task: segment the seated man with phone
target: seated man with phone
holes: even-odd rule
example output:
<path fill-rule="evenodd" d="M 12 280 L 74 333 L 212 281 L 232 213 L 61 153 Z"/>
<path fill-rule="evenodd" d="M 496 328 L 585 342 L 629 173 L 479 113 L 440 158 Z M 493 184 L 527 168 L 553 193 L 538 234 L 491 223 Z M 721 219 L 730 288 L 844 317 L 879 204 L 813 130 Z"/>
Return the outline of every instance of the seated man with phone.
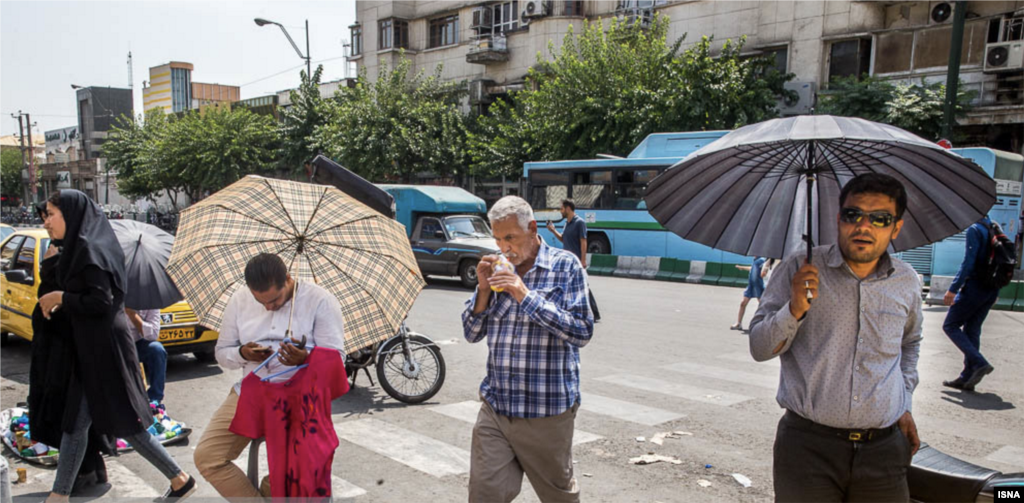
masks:
<path fill-rule="evenodd" d="M 311 346 L 336 349 L 344 353 L 343 315 L 339 301 L 330 293 L 314 283 L 297 283 L 289 275 L 284 261 L 275 254 L 260 253 L 247 263 L 244 276 L 247 288 L 238 289 L 228 302 L 223 315 L 216 351 L 217 362 L 226 369 L 243 369 L 240 377 L 208 424 L 194 454 L 195 465 L 206 480 L 225 498 L 258 498 L 262 495 L 249 481 L 244 472 L 233 463 L 250 442 L 248 438 L 232 433 L 229 429 L 238 404 L 242 378 L 256 369 L 280 347 L 279 362 L 274 362 L 257 372 L 264 377 L 281 372 L 283 366 L 297 366 L 305 363 Z M 290 322 L 295 344 L 305 335 L 307 343 L 304 347 L 286 343 L 285 338 Z M 272 381 L 285 381 L 292 377 L 290 373 L 272 379 Z"/>

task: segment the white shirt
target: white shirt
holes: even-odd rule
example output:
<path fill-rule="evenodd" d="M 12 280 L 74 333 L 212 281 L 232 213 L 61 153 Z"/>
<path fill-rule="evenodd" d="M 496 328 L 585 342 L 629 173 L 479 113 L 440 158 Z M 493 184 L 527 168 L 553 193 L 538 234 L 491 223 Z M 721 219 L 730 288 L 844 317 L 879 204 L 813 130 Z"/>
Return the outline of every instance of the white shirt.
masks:
<path fill-rule="evenodd" d="M 160 315 L 160 310 L 142 310 L 136 311 L 142 321 L 142 329 L 141 333 L 130 319 L 128 324 L 129 332 L 133 336 L 133 341 L 137 342 L 141 340 L 151 341 L 158 341 L 161 326 Z"/>
<path fill-rule="evenodd" d="M 316 347 L 336 349 L 344 355 L 344 323 L 341 307 L 337 299 L 323 288 L 313 283 L 299 283 L 296 296 L 276 311 L 269 311 L 255 299 L 250 290 L 245 285 L 234 293 L 226 306 L 216 347 L 216 359 L 221 366 L 227 369 L 242 369 L 243 378 L 261 364 L 245 360 L 239 352 L 240 347 L 250 342 L 256 342 L 277 351 L 288 327 L 290 310 L 294 301 L 295 307 L 291 323 L 293 337 L 300 339 L 304 334 L 307 339 L 306 348 Z M 288 368 L 275 357 L 269 364 L 259 371 L 258 375 L 265 377 Z M 291 378 L 295 373 L 288 373 L 271 380 L 271 382 L 283 382 Z M 236 393 L 241 393 L 241 379 L 234 386 Z"/>

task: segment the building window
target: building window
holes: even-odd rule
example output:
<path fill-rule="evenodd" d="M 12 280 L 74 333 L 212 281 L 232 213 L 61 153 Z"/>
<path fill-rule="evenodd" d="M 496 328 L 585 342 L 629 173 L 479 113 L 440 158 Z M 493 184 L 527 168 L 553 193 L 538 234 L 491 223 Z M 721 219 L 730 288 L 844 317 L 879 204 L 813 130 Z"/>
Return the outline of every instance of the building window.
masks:
<path fill-rule="evenodd" d="M 409 33 L 408 22 L 402 20 L 392 19 L 387 19 L 379 22 L 379 49 L 383 50 L 387 49 L 408 48 Z"/>
<path fill-rule="evenodd" d="M 834 82 L 837 78 L 852 77 L 859 79 L 870 72 L 870 62 L 872 43 L 871 39 L 856 39 L 844 41 L 833 42 L 830 47 L 830 52 L 828 82 Z"/>
<path fill-rule="evenodd" d="M 363 46 L 362 25 L 357 24 L 350 27 L 351 41 L 351 56 L 356 56 L 362 54 L 363 50 Z"/>
<path fill-rule="evenodd" d="M 428 47 L 432 48 L 458 44 L 459 18 L 458 14 L 454 14 L 446 17 L 430 20 L 429 25 L 429 43 Z"/>
<path fill-rule="evenodd" d="M 783 47 L 771 48 L 763 50 L 763 55 L 768 58 L 774 61 L 774 69 L 782 74 L 786 74 L 788 70 L 788 47 Z"/>
<path fill-rule="evenodd" d="M 190 70 L 179 68 L 171 68 L 171 86 L 172 112 L 178 112 L 190 109 L 192 99 L 190 74 Z"/>
<path fill-rule="evenodd" d="M 519 1 L 516 0 L 508 2 L 503 2 L 493 5 L 493 23 L 492 34 L 506 33 L 518 29 L 520 25 L 519 20 Z"/>
<path fill-rule="evenodd" d="M 564 16 L 584 16 L 583 8 L 584 4 L 583 0 L 570 0 L 565 1 Z"/>

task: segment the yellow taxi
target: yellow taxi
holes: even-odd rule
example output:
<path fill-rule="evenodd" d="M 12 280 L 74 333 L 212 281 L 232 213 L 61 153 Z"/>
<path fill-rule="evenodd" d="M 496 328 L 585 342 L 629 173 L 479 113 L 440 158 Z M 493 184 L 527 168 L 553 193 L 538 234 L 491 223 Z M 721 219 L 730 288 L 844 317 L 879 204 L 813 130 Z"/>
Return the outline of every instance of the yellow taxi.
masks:
<path fill-rule="evenodd" d="M 4 238 L 0 247 L 0 337 L 5 343 L 9 333 L 30 341 L 32 337 L 31 315 L 38 300 L 37 293 L 40 280 L 39 267 L 50 241 L 48 234 L 42 228 L 19 229 Z M 179 302 L 161 310 L 161 329 L 159 339 L 169 354 L 193 353 L 199 361 L 215 361 L 214 352 L 218 336 L 217 332 L 200 325 L 197 317 L 187 302 Z"/>

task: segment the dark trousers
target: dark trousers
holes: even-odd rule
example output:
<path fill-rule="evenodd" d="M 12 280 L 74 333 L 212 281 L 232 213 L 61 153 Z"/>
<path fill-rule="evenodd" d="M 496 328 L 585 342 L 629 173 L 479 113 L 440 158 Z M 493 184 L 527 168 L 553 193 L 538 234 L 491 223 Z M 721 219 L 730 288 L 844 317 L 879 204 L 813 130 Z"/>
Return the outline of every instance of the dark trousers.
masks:
<path fill-rule="evenodd" d="M 601 316 L 595 299 L 591 290 L 588 287 L 588 298 L 589 302 L 593 315 L 595 321 L 600 320 Z"/>
<path fill-rule="evenodd" d="M 988 314 L 998 297 L 999 289 L 985 288 L 972 281 L 968 281 L 956 297 L 956 302 L 950 307 L 942 327 L 946 335 L 964 355 L 964 368 L 960 375 L 961 380 L 967 380 L 975 370 L 988 364 L 980 351 L 980 338 L 982 326 Z"/>
<path fill-rule="evenodd" d="M 808 427 L 811 422 L 789 411 L 779 421 L 774 449 L 773 476 L 776 502 L 909 502 L 909 491 L 907 483 L 907 471 L 912 457 L 910 443 L 897 427 L 893 431 L 866 442 L 855 442 Z"/>

